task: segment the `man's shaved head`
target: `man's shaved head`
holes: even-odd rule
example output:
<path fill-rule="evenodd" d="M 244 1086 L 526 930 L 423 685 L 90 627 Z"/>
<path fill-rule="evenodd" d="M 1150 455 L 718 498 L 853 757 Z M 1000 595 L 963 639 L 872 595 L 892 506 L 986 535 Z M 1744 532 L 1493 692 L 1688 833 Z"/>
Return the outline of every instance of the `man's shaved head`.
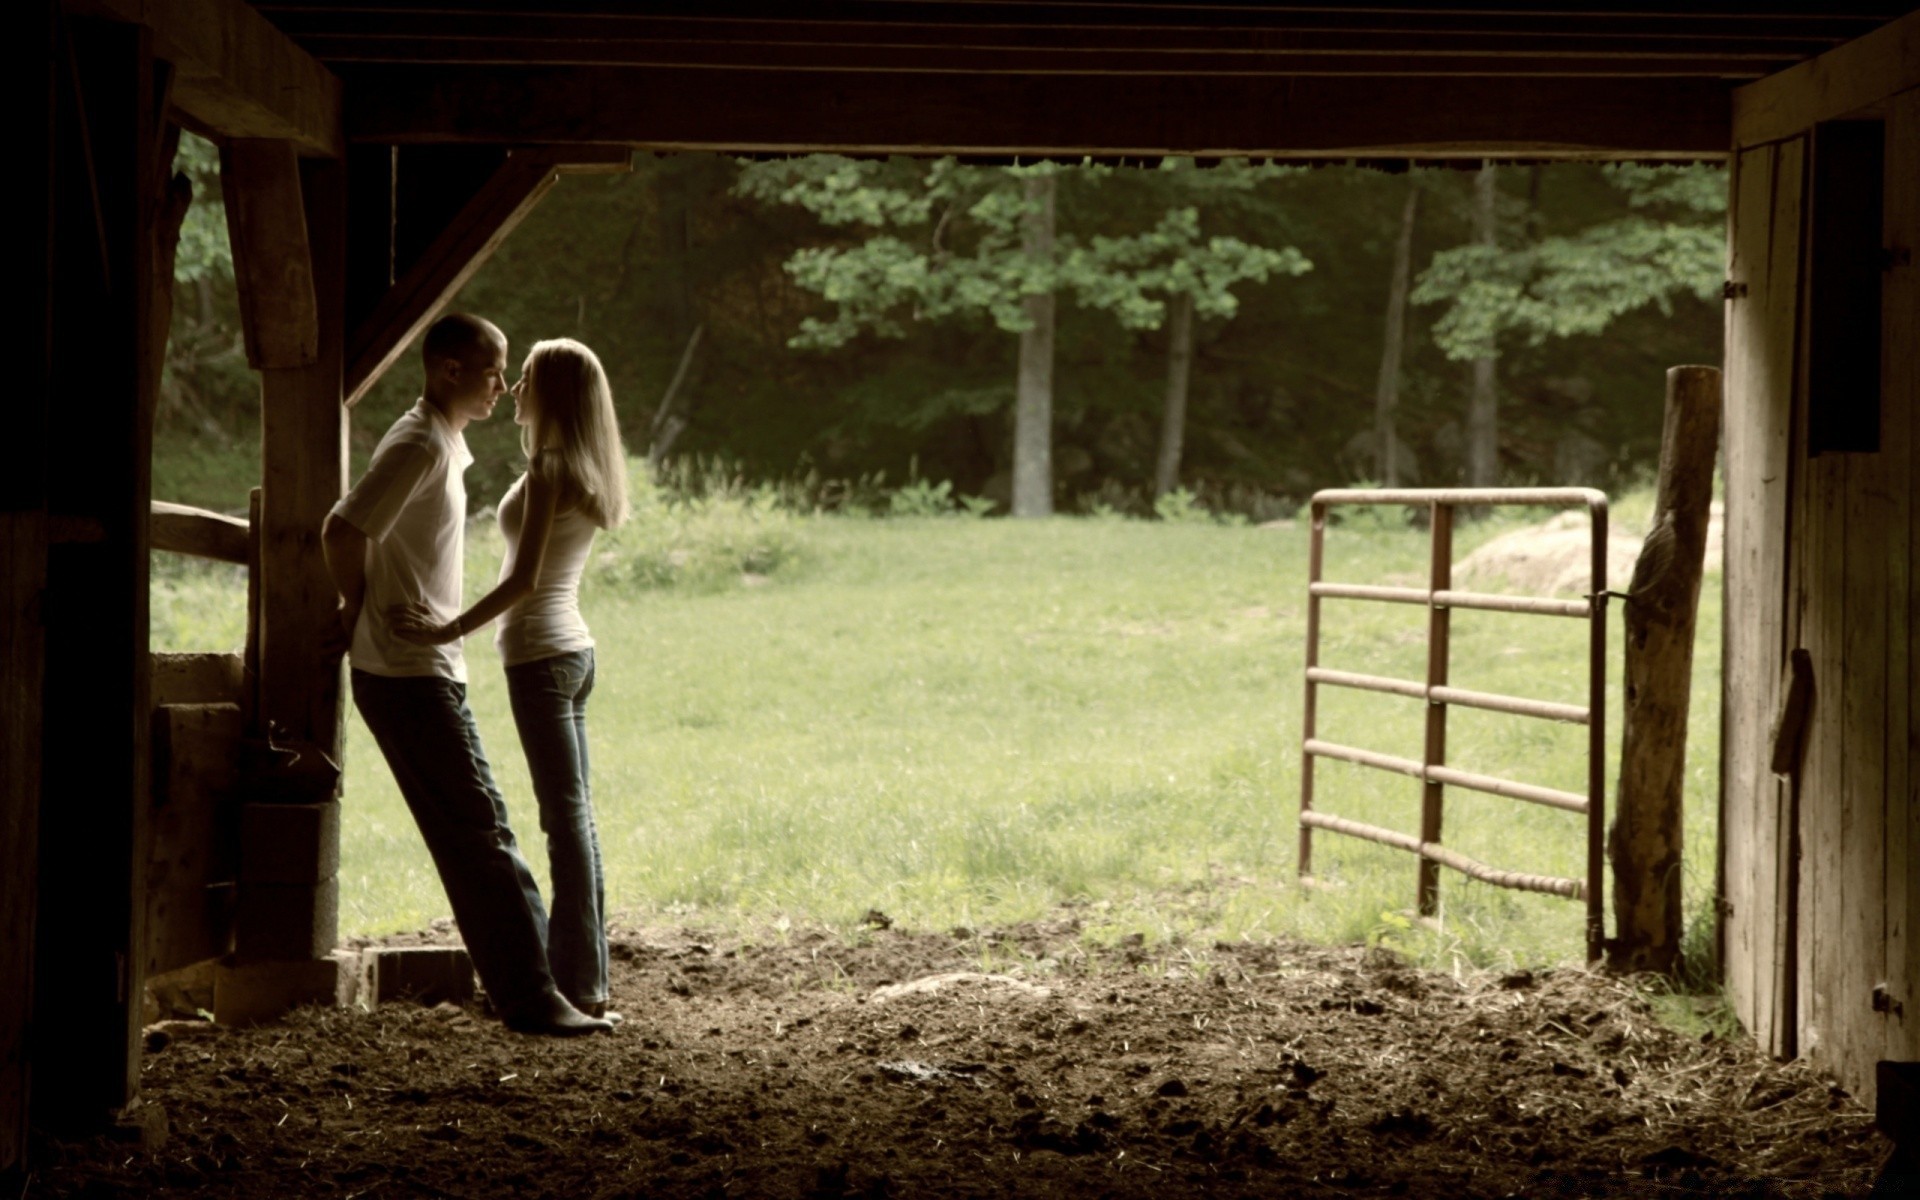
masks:
<path fill-rule="evenodd" d="M 466 363 L 482 352 L 490 355 L 496 348 L 505 347 L 507 339 L 496 326 L 482 318 L 464 313 L 450 313 L 437 320 L 428 330 L 422 343 L 422 356 L 429 368 L 436 362 L 448 359 Z"/>

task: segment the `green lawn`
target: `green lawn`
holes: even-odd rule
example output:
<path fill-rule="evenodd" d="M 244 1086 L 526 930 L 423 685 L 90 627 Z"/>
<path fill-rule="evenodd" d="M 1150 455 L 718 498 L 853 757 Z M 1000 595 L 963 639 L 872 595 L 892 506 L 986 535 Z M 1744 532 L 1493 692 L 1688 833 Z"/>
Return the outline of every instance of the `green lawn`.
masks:
<path fill-rule="evenodd" d="M 776 511 L 689 512 L 656 504 L 605 550 L 584 602 L 599 643 L 599 687 L 590 707 L 595 792 L 613 908 L 718 926 L 817 921 L 852 931 L 870 908 L 914 928 L 994 925 L 1055 914 L 1067 904 L 1096 940 L 1143 932 L 1150 941 L 1286 935 L 1333 941 L 1386 940 L 1434 966 L 1543 963 L 1581 956 L 1580 904 L 1492 888 L 1443 872 L 1444 927 L 1409 927 L 1416 862 L 1401 852 L 1326 834 L 1316 836 L 1316 869 L 1333 886 L 1304 890 L 1294 876 L 1307 529 L 1064 518 L 1043 522 L 790 516 Z M 447 910 L 429 861 L 377 750 L 356 718 L 349 730 L 342 880 L 342 932 L 377 933 L 415 926 Z M 1461 612 L 1455 617 L 1454 682 L 1459 686 L 1582 702 L 1586 627 L 1577 621 Z M 1576 877 L 1584 867 L 1581 817 L 1456 790 L 1448 795 L 1446 841 L 1497 866 Z M 1584 792 L 1584 730 L 1454 709 L 1449 761 L 1469 768 Z M 1704 590 L 1688 799 L 1687 902 L 1701 912 L 1711 883 L 1717 762 L 1720 587 L 1712 577 Z M 155 648 L 219 648 L 239 640 L 241 586 L 230 573 L 170 561 L 156 577 Z M 1425 669 L 1422 609 L 1329 601 L 1323 664 L 1418 679 Z M 540 836 L 495 654 L 486 636 L 468 640 L 472 702 L 522 839 L 544 879 Z M 1422 707 L 1414 701 L 1323 688 L 1321 736 L 1418 757 Z M 1416 832 L 1419 784 L 1399 776 L 1323 763 L 1318 808 Z M 1331 534 L 1328 576 L 1355 581 L 1421 577 L 1425 534 L 1357 523 Z M 758 536 L 772 574 L 741 579 L 733 568 L 674 585 L 639 561 L 685 563 L 726 526 L 727 555 Z M 490 534 L 470 546 L 470 589 L 490 580 L 498 544 Z M 1611 733 L 1618 743 L 1618 608 L 1616 604 Z M 1497 527 L 1481 525 L 1456 538 L 1459 557 Z M 1643 499 L 1616 512 L 1618 522 L 1645 518 Z"/>

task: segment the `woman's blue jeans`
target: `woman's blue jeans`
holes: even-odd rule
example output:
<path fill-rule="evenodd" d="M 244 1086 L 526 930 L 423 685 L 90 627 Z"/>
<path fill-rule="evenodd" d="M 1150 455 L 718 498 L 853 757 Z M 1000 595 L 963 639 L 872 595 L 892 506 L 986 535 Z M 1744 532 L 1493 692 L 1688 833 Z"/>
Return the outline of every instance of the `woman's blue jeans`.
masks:
<path fill-rule="evenodd" d="M 511 707 L 526 757 L 547 843 L 552 893 L 549 908 L 547 958 L 559 990 L 578 1006 L 603 1005 L 608 998 L 608 971 L 603 872 L 591 799 L 585 706 L 595 683 L 594 651 L 588 649 L 505 668 Z"/>

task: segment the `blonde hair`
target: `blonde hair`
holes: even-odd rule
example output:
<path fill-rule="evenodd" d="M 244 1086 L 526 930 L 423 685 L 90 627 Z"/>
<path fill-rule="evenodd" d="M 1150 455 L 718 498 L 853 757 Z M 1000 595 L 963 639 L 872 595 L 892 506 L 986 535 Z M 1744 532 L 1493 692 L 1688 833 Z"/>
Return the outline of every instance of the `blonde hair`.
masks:
<path fill-rule="evenodd" d="M 552 454 L 551 467 L 563 506 L 578 507 L 602 528 L 614 528 L 628 517 L 627 464 L 607 375 L 598 358 L 587 346 L 569 337 L 535 343 L 525 363 L 526 386 L 533 397 L 531 420 L 522 433 L 522 445 L 534 469 L 539 469 L 539 455 Z"/>

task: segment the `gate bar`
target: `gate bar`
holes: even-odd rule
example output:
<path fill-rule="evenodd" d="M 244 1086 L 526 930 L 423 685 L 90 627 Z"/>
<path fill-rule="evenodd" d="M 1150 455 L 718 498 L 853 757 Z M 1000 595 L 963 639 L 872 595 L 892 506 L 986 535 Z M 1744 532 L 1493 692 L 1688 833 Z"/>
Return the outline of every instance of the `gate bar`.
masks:
<path fill-rule="evenodd" d="M 1388 829 L 1319 812 L 1307 812 L 1301 818 L 1309 825 L 1413 852 L 1426 860 L 1446 865 L 1471 877 L 1498 886 L 1557 895 L 1574 899 L 1583 898 L 1585 891 L 1584 884 L 1576 880 L 1500 870 L 1443 846 L 1420 842 L 1411 836 Z"/>
<path fill-rule="evenodd" d="M 1523 800 L 1578 813 L 1587 813 L 1589 805 L 1587 798 L 1574 793 L 1451 768 L 1440 764 L 1425 765 L 1414 759 L 1390 755 L 1317 739 L 1310 739 L 1302 745 L 1306 756 L 1334 759 L 1405 775 L 1425 781 L 1449 784 L 1504 797 Z"/>
<path fill-rule="evenodd" d="M 1311 829 L 1386 834 L 1388 843 L 1415 850 L 1421 857 L 1419 910 L 1424 916 L 1437 912 L 1439 863 L 1489 882 L 1586 900 L 1587 955 L 1593 960 L 1604 952 L 1605 732 L 1608 497 L 1591 488 L 1457 489 L 1327 489 L 1312 498 L 1298 870 L 1311 875 Z M 1456 591 L 1451 584 L 1452 509 L 1459 505 L 1585 506 L 1590 516 L 1592 590 L 1584 600 L 1569 600 Z M 1589 693 L 1586 707 L 1451 688 L 1447 681 L 1449 613 L 1454 608 L 1579 618 L 1589 621 Z M 1587 814 L 1587 883 L 1499 871 L 1440 847 L 1444 786 L 1449 784 Z M 1445 767 L 1446 709 L 1453 704 L 1588 726 L 1588 796 Z M 1418 588 L 1332 583 L 1323 580 L 1327 508 L 1334 504 L 1428 507 L 1431 550 L 1428 587 Z M 1325 597 L 1426 605 L 1429 609 L 1429 657 L 1426 683 L 1323 669 L 1318 663 L 1321 602 Z M 1317 736 L 1317 688 L 1321 683 L 1425 699 L 1428 705 L 1423 762 L 1320 741 Z M 1421 835 L 1418 839 L 1313 811 L 1315 758 L 1331 757 L 1416 777 L 1423 781 Z"/>
<path fill-rule="evenodd" d="M 1431 689 L 1416 681 L 1315 667 L 1308 670 L 1310 682 L 1390 694 L 1506 713 L 1585 725 L 1589 720 L 1589 712 L 1584 707 L 1449 687 Z"/>
<path fill-rule="evenodd" d="M 1322 582 L 1310 584 L 1310 595 L 1317 597 L 1370 600 L 1397 603 L 1581 618 L 1589 617 L 1592 609 L 1586 600 L 1565 600 L 1450 590 L 1433 591 L 1416 588 Z"/>

